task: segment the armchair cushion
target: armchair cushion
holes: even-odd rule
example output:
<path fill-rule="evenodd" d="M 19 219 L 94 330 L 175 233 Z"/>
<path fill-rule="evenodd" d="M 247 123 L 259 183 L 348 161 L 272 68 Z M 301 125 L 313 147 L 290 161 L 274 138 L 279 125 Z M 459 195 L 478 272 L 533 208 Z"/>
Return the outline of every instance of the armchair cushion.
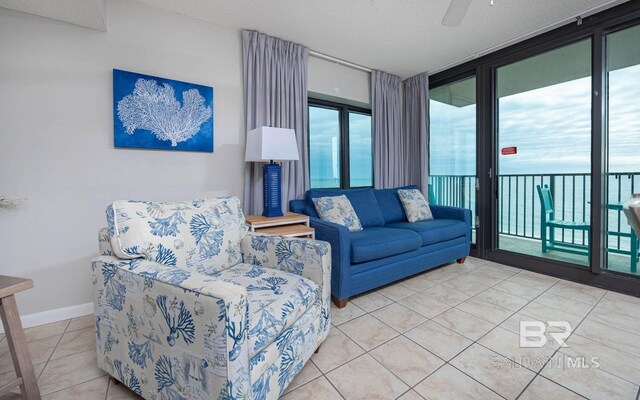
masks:
<path fill-rule="evenodd" d="M 238 285 L 247 289 L 249 316 L 249 334 L 250 358 L 257 354 L 270 344 L 304 314 L 318 299 L 318 286 L 312 281 L 301 276 L 275 269 L 249 264 L 240 263 L 219 273 L 216 279 Z"/>
<path fill-rule="evenodd" d="M 419 234 L 422 239 L 422 245 L 424 246 L 449 240 L 465 236 L 469 227 L 465 222 L 457 220 L 447 219 L 434 219 L 436 220 L 431 220 L 415 222 L 398 222 L 386 225 L 390 228 L 406 229 L 411 230 Z"/>
<path fill-rule="evenodd" d="M 353 232 L 350 234 L 351 256 L 351 261 L 355 263 L 370 261 L 403 253 L 420 248 L 422 245 L 421 237 L 415 232 L 407 229 L 394 229 L 383 227 L 372 227 L 359 232 Z"/>
<path fill-rule="evenodd" d="M 195 271 L 206 274 L 213 274 L 241 262 L 240 241 L 247 231 L 239 199 L 235 197 L 230 197 L 169 203 L 133 201 L 116 201 L 107 208 L 107 215 L 109 234 L 114 255 L 122 259 L 142 258 L 165 265 L 178 267 L 190 271 Z"/>

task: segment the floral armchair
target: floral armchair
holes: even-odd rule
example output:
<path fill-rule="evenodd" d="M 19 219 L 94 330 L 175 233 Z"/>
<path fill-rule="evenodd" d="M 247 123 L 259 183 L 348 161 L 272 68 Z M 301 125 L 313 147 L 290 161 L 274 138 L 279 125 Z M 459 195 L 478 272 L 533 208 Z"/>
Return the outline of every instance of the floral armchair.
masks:
<path fill-rule="evenodd" d="M 238 198 L 230 197 L 179 203 L 164 203 L 117 201 L 107 208 L 108 227 L 100 231 L 99 238 L 101 255 L 92 261 L 98 366 L 145 399 L 277 399 L 325 338 L 330 328 L 330 249 L 327 242 L 248 234 Z"/>

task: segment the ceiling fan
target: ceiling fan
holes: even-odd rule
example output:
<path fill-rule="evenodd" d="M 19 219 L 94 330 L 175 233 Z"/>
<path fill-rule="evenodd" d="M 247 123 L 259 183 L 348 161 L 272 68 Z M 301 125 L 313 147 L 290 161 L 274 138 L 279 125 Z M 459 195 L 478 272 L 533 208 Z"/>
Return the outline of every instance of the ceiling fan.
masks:
<path fill-rule="evenodd" d="M 448 8 L 442 21 L 442 24 L 446 26 L 453 27 L 459 26 L 468 10 L 472 0 L 451 0 L 450 4 Z M 489 5 L 493 5 L 494 1 L 491 0 Z"/>

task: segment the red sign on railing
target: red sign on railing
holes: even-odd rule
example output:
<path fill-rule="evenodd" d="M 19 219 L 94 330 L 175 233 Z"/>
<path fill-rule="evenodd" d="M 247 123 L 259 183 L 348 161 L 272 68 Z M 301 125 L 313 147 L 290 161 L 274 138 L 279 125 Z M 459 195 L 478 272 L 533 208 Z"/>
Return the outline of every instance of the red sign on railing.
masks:
<path fill-rule="evenodd" d="M 505 147 L 501 149 L 501 154 L 504 155 L 510 155 L 517 154 L 517 147 L 515 146 L 511 146 L 513 147 Z"/>

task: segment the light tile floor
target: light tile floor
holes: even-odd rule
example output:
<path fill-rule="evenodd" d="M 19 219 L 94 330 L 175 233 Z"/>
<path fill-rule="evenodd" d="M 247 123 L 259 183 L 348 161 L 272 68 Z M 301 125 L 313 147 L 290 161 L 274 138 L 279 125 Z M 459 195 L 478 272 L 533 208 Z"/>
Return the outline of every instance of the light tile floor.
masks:
<path fill-rule="evenodd" d="M 332 329 L 324 344 L 289 387 L 282 399 L 399 399 L 404 400 L 477 399 L 640 399 L 640 299 L 468 257 L 466 264 L 451 264 L 355 298 L 345 308 L 332 310 Z M 135 395 L 122 385 L 114 385 L 95 363 L 93 315 L 26 329 L 43 399 L 136 399 Z M 559 347 L 548 333 L 549 342 L 541 348 L 522 348 L 519 344 L 519 321 L 570 321 L 573 330 L 567 340 L 568 347 Z M 5 338 L 0 334 L 0 386 L 14 377 Z M 0 400 L 17 399 L 18 394 L 9 394 Z"/>

